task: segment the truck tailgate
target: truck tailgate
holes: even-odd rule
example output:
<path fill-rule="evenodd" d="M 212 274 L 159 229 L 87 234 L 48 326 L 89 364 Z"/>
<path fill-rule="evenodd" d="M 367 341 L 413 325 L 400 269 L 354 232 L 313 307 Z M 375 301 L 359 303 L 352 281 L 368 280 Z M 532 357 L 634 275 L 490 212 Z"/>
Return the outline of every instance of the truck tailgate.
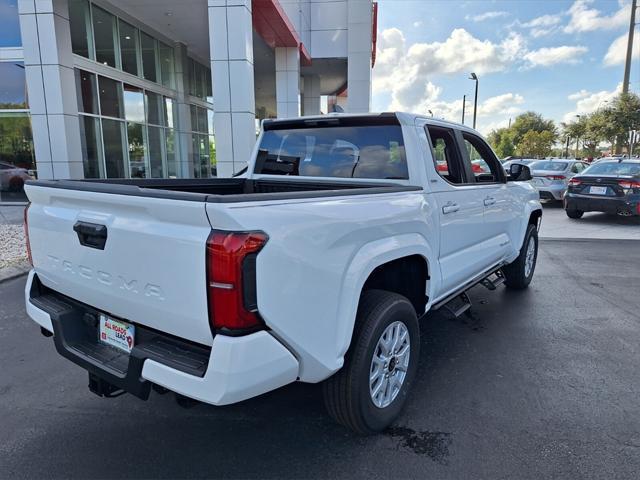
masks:
<path fill-rule="evenodd" d="M 45 286 L 124 320 L 143 325 L 202 344 L 211 345 L 212 335 L 208 320 L 205 259 L 205 244 L 211 229 L 203 202 L 162 198 L 142 197 L 28 185 L 24 188 L 31 203 L 28 213 L 30 243 L 35 271 Z M 105 232 L 100 226 L 106 227 L 106 238 L 103 249 L 94 241 Z M 92 236 L 96 227 L 101 231 L 98 237 Z"/>

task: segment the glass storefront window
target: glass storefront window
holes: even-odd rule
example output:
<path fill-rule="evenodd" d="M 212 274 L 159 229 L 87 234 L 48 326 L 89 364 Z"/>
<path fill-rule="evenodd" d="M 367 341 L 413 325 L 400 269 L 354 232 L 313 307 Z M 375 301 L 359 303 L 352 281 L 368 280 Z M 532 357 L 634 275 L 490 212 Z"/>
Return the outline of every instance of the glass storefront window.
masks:
<path fill-rule="evenodd" d="M 197 130 L 200 132 L 208 132 L 207 121 L 207 110 L 203 108 L 198 107 L 198 126 Z"/>
<path fill-rule="evenodd" d="M 101 150 L 101 134 L 100 121 L 98 118 L 81 115 L 80 118 L 81 145 L 83 158 L 84 178 L 99 178 L 104 177 Z"/>
<path fill-rule="evenodd" d="M 165 118 L 164 117 L 162 96 L 158 94 L 149 91 L 145 91 L 146 96 L 147 100 L 147 113 L 146 122 L 150 124 L 159 125 L 164 125 Z"/>
<path fill-rule="evenodd" d="M 101 113 L 104 116 L 123 118 L 122 84 L 106 77 L 99 76 L 98 80 L 99 84 L 99 94 Z"/>
<path fill-rule="evenodd" d="M 217 162 L 216 157 L 215 138 L 213 135 L 209 135 L 208 139 L 209 141 L 209 160 L 211 167 L 212 172 L 212 176 L 217 176 Z"/>
<path fill-rule="evenodd" d="M 138 35 L 138 30 L 129 24 L 119 19 L 119 27 L 120 49 L 122 70 L 126 72 L 137 76 L 139 73 L 138 66 L 139 62 Z"/>
<path fill-rule="evenodd" d="M 72 47 L 72 52 L 87 58 L 93 58 L 93 51 L 91 43 L 91 26 L 89 5 L 87 0 L 69 0 L 69 13 Z"/>
<path fill-rule="evenodd" d="M 167 178 L 178 178 L 178 170 L 175 145 L 175 134 L 173 129 L 165 129 L 166 138 L 165 139 L 166 158 L 167 168 Z"/>
<path fill-rule="evenodd" d="M 116 46 L 115 42 L 116 38 L 116 19 L 113 15 L 94 5 L 92 7 L 93 27 L 95 47 L 95 58 L 98 62 L 111 67 L 116 67 Z"/>
<path fill-rule="evenodd" d="M 9 113 L 0 111 L 0 163 L 13 165 L 14 167 L 29 170 L 33 170 L 35 165 L 30 117 L 28 113 Z M 1 187 L 4 191 L 9 187 L 7 179 Z"/>
<path fill-rule="evenodd" d="M 104 143 L 104 153 L 106 169 L 106 178 L 125 178 L 125 161 L 124 138 L 123 132 L 124 122 L 102 118 L 101 122 L 102 124 L 102 131 Z"/>
<path fill-rule="evenodd" d="M 161 83 L 168 88 L 174 88 L 174 74 L 175 70 L 174 63 L 174 55 L 173 48 L 161 42 L 158 42 L 158 46 L 160 62 L 161 78 Z"/>
<path fill-rule="evenodd" d="M 149 126 L 148 129 L 148 148 L 149 156 L 150 178 L 164 178 L 164 171 L 162 159 L 163 158 L 162 151 L 163 135 L 162 128 Z"/>
<path fill-rule="evenodd" d="M 5 0 L 0 2 L 0 47 L 17 47 L 21 46 L 21 41 L 18 10 L 17 5 L 17 0 Z"/>
<path fill-rule="evenodd" d="M 144 98 L 142 89 L 126 84 L 123 85 L 124 97 L 124 103 L 125 117 L 128 121 L 143 123 L 145 120 Z"/>
<path fill-rule="evenodd" d="M 0 109 L 28 109 L 28 104 L 25 76 L 24 64 L 21 62 L 0 62 Z"/>
<path fill-rule="evenodd" d="M 98 99 L 96 75 L 82 70 L 75 69 L 78 111 L 81 112 L 94 114 L 98 114 Z"/>
<path fill-rule="evenodd" d="M 129 161 L 130 174 L 131 178 L 146 178 L 146 166 L 145 157 L 146 145 L 144 137 L 144 132 L 143 125 L 138 123 L 128 122 L 127 127 Z"/>
<path fill-rule="evenodd" d="M 165 104 L 165 125 L 169 127 L 174 128 L 175 121 L 174 120 L 175 104 L 175 100 L 172 99 L 165 96 L 164 100 Z"/>
<path fill-rule="evenodd" d="M 210 109 L 207 109 L 207 117 L 208 129 L 207 131 L 209 135 L 213 135 L 214 133 L 214 120 L 213 122 L 214 116 L 214 111 Z"/>
<path fill-rule="evenodd" d="M 156 40 L 152 37 L 143 32 L 140 33 L 142 54 L 143 72 L 143 77 L 148 80 L 155 82 L 157 81 L 156 49 Z"/>

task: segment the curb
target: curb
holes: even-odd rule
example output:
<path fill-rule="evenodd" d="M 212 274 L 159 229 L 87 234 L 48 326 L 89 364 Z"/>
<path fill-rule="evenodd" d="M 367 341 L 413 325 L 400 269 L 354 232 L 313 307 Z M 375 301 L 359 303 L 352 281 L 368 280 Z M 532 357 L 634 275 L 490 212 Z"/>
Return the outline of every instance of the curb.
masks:
<path fill-rule="evenodd" d="M 12 266 L 6 267 L 0 270 L 0 284 L 5 282 L 28 274 L 32 267 L 28 262 L 29 261 L 24 260 L 17 264 Z"/>
<path fill-rule="evenodd" d="M 540 242 L 567 242 L 590 243 L 608 243 L 612 242 L 627 243 L 633 243 L 640 242 L 640 239 L 633 239 L 625 238 L 627 239 L 604 238 L 573 238 L 569 237 L 565 238 L 561 237 L 539 237 Z"/>

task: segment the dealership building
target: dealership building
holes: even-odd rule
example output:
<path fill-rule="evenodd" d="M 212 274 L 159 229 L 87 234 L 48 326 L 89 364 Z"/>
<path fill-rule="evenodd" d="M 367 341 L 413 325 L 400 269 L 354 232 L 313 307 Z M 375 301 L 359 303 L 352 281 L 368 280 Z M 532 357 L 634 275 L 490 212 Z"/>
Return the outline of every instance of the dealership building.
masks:
<path fill-rule="evenodd" d="M 348 112 L 368 112 L 371 93 L 371 70 L 374 62 L 377 3 L 365 0 L 0 0 L 0 165 L 7 171 L 12 165 L 30 170 L 41 179 L 82 178 L 153 178 L 229 176 L 245 166 L 255 141 L 260 119 L 326 113 L 340 108 Z"/>

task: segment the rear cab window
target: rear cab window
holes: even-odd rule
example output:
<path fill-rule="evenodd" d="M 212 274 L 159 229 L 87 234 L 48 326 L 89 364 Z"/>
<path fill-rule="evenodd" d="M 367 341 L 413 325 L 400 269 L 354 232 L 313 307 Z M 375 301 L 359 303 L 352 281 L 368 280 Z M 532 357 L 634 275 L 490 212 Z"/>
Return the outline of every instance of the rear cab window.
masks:
<path fill-rule="evenodd" d="M 256 159 L 254 174 L 261 174 L 294 176 L 399 180 L 409 180 L 404 140 L 401 126 L 395 117 L 368 118 L 329 118 L 325 120 L 289 121 L 277 121 L 266 123 Z"/>

